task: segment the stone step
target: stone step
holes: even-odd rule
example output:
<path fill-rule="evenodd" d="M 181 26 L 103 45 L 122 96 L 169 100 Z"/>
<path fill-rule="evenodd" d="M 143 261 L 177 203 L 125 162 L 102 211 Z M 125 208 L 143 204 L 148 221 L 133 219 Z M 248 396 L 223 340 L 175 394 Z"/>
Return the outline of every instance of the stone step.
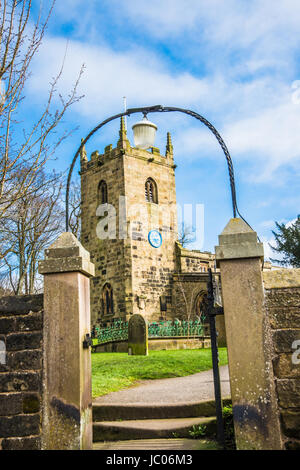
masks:
<path fill-rule="evenodd" d="M 106 421 L 131 420 L 156 419 L 182 418 L 197 417 L 211 417 L 216 415 L 215 402 L 214 400 L 209 400 L 205 401 L 199 401 L 198 403 L 156 404 L 152 403 L 143 404 L 139 403 L 133 404 L 116 403 L 112 404 L 108 403 L 93 403 L 93 422 Z M 227 405 L 231 403 L 231 398 L 223 399 L 223 406 Z"/>
<path fill-rule="evenodd" d="M 190 450 L 217 450 L 221 448 L 216 441 L 201 439 L 195 439 L 174 438 L 170 439 L 145 439 L 121 441 L 105 442 L 96 442 L 93 446 L 93 450 L 132 450 L 154 450 L 158 451 L 179 450 L 183 451 Z"/>
<path fill-rule="evenodd" d="M 192 430 L 193 426 L 200 426 L 205 427 L 205 437 L 210 437 L 215 436 L 216 428 L 216 417 L 197 418 L 193 417 L 191 418 L 161 419 L 131 420 L 121 421 L 109 421 L 97 422 L 93 424 L 93 438 L 94 442 L 105 441 L 113 441 L 137 439 L 179 438 L 190 437 L 189 431 Z"/>

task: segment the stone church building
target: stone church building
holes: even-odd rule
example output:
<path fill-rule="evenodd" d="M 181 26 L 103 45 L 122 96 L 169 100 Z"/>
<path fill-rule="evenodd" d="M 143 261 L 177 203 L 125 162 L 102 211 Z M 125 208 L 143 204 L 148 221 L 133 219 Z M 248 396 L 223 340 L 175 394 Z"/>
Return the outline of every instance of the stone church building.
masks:
<path fill-rule="evenodd" d="M 81 153 L 81 169 L 82 217 L 81 242 L 91 255 L 91 260 L 95 265 L 96 275 L 91 281 L 91 304 L 92 326 L 96 323 L 108 324 L 117 319 L 129 320 L 130 315 L 137 313 L 144 315 L 149 321 L 195 318 L 201 314 L 201 305 L 206 292 L 207 273 L 208 267 L 214 267 L 214 255 L 210 253 L 184 249 L 178 242 L 175 173 L 173 150 L 170 134 L 167 135 L 166 151 L 163 156 L 156 147 L 145 150 L 131 146 L 127 136 L 127 131 L 122 117 L 117 147 L 107 146 L 102 154 L 94 151 L 89 160 L 84 147 Z"/>

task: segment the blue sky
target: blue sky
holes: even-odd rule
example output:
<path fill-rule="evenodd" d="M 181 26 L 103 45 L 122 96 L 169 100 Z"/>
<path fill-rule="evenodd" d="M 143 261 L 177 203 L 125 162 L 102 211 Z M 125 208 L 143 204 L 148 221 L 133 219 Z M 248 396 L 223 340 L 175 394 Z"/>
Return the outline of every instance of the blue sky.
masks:
<path fill-rule="evenodd" d="M 51 79 L 57 72 L 63 59 L 67 42 L 68 46 L 64 73 L 58 89 L 63 93 L 68 93 L 83 62 L 85 71 L 80 84 L 80 92 L 86 96 L 69 111 L 63 125 L 72 128 L 79 126 L 70 139 L 59 148 L 56 162 L 48 164 L 63 170 L 69 165 L 82 137 L 106 117 L 123 111 L 123 96 L 127 97 L 129 107 L 159 104 L 189 108 L 203 115 L 214 124 L 224 138 L 233 159 L 237 185 L 238 204 L 241 212 L 265 242 L 271 239 L 275 220 L 287 222 L 293 220 L 300 211 L 300 81 L 300 33 L 300 2 L 296 0 L 189 0 L 88 0 L 58 0 L 41 49 L 33 64 L 33 73 L 27 86 L 28 112 L 33 107 L 38 111 L 43 105 Z M 148 117 L 158 125 L 157 144 L 164 152 L 167 131 L 172 133 L 176 164 L 177 199 L 179 203 L 203 203 L 205 207 L 205 240 L 203 249 L 212 250 L 220 233 L 231 216 L 230 192 L 225 158 L 215 139 L 205 127 L 192 118 L 179 114 L 152 114 Z M 119 122 L 113 122 L 93 137 L 88 146 L 89 153 L 96 149 L 101 152 L 108 143 L 116 144 Z M 128 119 L 128 128 L 141 117 L 135 115 Z M 128 136 L 133 143 L 131 130 Z"/>

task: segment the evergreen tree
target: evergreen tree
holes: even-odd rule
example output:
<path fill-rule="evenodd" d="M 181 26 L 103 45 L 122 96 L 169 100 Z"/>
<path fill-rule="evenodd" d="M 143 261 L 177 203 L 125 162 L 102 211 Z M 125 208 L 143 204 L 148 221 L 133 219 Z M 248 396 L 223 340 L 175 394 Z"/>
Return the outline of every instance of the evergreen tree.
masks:
<path fill-rule="evenodd" d="M 270 245 L 273 250 L 284 255 L 282 260 L 275 259 L 271 259 L 272 263 L 273 261 L 282 265 L 290 265 L 296 268 L 300 268 L 300 215 L 298 215 L 296 221 L 288 226 L 284 223 L 280 224 L 277 222 L 275 222 L 277 231 L 272 231 L 276 242 L 276 246 Z"/>

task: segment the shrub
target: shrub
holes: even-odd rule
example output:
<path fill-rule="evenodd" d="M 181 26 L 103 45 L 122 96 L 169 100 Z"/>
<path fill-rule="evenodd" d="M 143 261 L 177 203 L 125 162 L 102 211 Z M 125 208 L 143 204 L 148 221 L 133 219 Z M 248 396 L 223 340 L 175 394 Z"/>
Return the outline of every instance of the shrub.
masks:
<path fill-rule="evenodd" d="M 233 416 L 232 405 L 228 405 L 223 407 L 224 432 L 225 440 L 225 448 L 228 449 L 236 449 L 235 441 L 234 428 Z"/>

